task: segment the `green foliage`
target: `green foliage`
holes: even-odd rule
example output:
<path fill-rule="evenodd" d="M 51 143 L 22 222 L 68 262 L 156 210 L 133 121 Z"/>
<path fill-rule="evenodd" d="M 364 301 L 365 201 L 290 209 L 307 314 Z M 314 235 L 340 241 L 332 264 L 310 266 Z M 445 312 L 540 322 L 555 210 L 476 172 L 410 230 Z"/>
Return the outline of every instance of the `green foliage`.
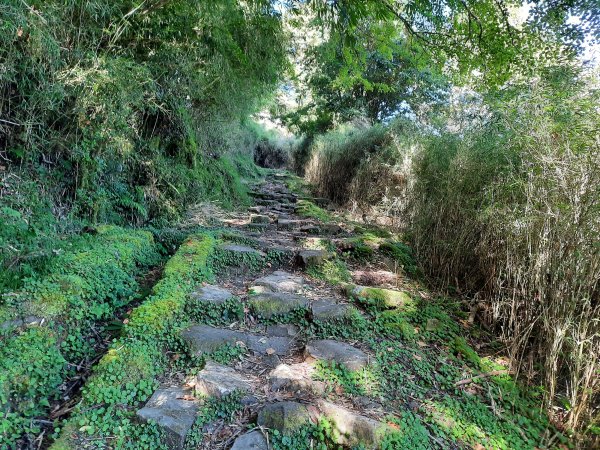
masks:
<path fill-rule="evenodd" d="M 407 245 L 401 242 L 393 241 L 389 240 L 384 242 L 379 246 L 378 250 L 385 255 L 392 257 L 405 272 L 409 275 L 414 276 L 418 274 L 418 268 L 414 259 L 412 249 Z"/>
<path fill-rule="evenodd" d="M 466 340 L 462 337 L 456 336 L 451 342 L 451 347 L 453 351 L 463 357 L 467 361 L 471 364 L 476 367 L 480 367 L 480 359 L 476 352 L 467 344 Z"/>
<path fill-rule="evenodd" d="M 44 412 L 50 406 L 49 402 L 59 395 L 59 386 L 73 370 L 73 366 L 67 367 L 66 363 L 77 364 L 95 357 L 95 340 L 100 337 L 89 329 L 111 317 L 116 310 L 129 302 L 138 288 L 136 277 L 146 268 L 159 262 L 151 234 L 144 231 L 127 230 L 113 226 L 103 226 L 96 230 L 97 234 L 78 240 L 78 248 L 64 252 L 51 259 L 46 265 L 44 277 L 32 277 L 25 280 L 23 290 L 15 294 L 5 296 L 5 314 L 12 319 L 34 315 L 46 322 L 42 328 L 11 332 L 10 328 L 5 333 L 5 352 L 0 360 L 8 377 L 2 381 L 3 406 L 10 405 L 11 412 L 5 419 L 5 433 L 11 433 L 10 440 L 16 439 L 20 434 L 35 432 L 36 426 L 31 425 L 31 416 Z"/>
<path fill-rule="evenodd" d="M 2 443 L 7 446 L 16 446 L 23 434 L 34 434 L 39 432 L 39 426 L 33 419 L 37 416 L 45 413 L 50 404 L 59 394 L 57 389 L 64 379 L 66 371 L 66 361 L 61 353 L 57 344 L 57 335 L 52 331 L 42 327 L 27 329 L 12 339 L 3 341 L 0 351 L 0 408 L 3 412 L 0 422 L 0 435 Z"/>
<path fill-rule="evenodd" d="M 309 424 L 302 427 L 290 435 L 284 435 L 275 429 L 270 436 L 272 444 L 274 450 L 280 450 L 313 449 L 318 450 L 337 449 L 342 447 L 335 444 L 335 427 L 331 422 L 322 418 L 315 424 Z"/>
<path fill-rule="evenodd" d="M 203 427 L 218 420 L 222 420 L 226 422 L 231 421 L 234 415 L 243 408 L 240 401 L 243 396 L 243 393 L 235 391 L 221 398 L 212 398 L 206 399 L 204 404 L 201 409 L 191 431 L 186 440 L 185 448 L 191 450 L 196 449 L 202 441 L 204 434 Z"/>
<path fill-rule="evenodd" d="M 186 303 L 186 313 L 190 319 L 196 323 L 204 323 L 215 326 L 222 325 L 228 325 L 236 321 L 243 319 L 244 315 L 244 308 L 240 299 L 236 297 L 232 297 L 224 302 L 219 304 L 191 300 Z"/>
<path fill-rule="evenodd" d="M 319 196 L 328 198 L 334 202 L 341 204 L 345 203 L 350 197 L 351 183 L 360 166 L 369 156 L 385 144 L 386 135 L 384 128 L 379 126 L 367 127 L 363 125 L 355 126 L 348 125 L 329 133 L 318 137 L 313 141 L 310 152 L 310 157 L 305 168 L 306 179 L 312 185 Z"/>
<path fill-rule="evenodd" d="M 325 361 L 318 361 L 316 367 L 314 378 L 328 383 L 334 387 L 341 387 L 344 393 L 352 395 L 370 395 L 374 396 L 377 392 L 378 383 L 376 375 L 368 368 L 364 368 L 357 371 L 351 371 L 334 361 L 329 362 Z"/>
<path fill-rule="evenodd" d="M 308 268 L 307 273 L 311 276 L 326 281 L 331 284 L 339 284 L 351 281 L 351 275 L 344 261 L 336 257 L 332 259 L 326 260 L 321 264 L 317 266 L 312 266 Z"/>
<path fill-rule="evenodd" d="M 419 417 L 410 412 L 404 412 L 400 419 L 396 418 L 391 418 L 389 422 L 395 425 L 400 430 L 385 434 L 381 444 L 381 450 L 390 450 L 408 448 L 418 450 L 425 450 L 431 448 L 432 444 L 428 430 Z"/>
<path fill-rule="evenodd" d="M 301 216 L 304 217 L 316 219 L 325 222 L 329 222 L 333 220 L 332 215 L 323 209 L 308 200 L 299 199 L 296 204 L 296 213 Z"/>
<path fill-rule="evenodd" d="M 225 207 L 248 201 L 239 177 L 252 174 L 250 150 L 260 138 L 255 126 L 244 120 L 261 105 L 266 95 L 275 87 L 285 63 L 284 39 L 278 15 L 268 6 L 224 0 L 205 6 L 191 0 L 138 4 L 130 0 L 82 2 L 38 1 L 28 4 L 11 0 L 2 5 L 2 59 L 6 69 L 0 77 L 0 96 L 11 100 L 0 105 L 2 145 L 11 172 L 23 167 L 24 179 L 37 182 L 38 196 L 62 212 L 94 222 L 135 223 L 159 222 L 180 217 L 189 203 L 201 199 L 221 201 Z M 9 201 L 14 192 L 8 189 Z"/>
<path fill-rule="evenodd" d="M 238 345 L 225 344 L 217 350 L 211 352 L 204 355 L 204 357 L 212 360 L 220 364 L 226 365 L 230 364 L 234 361 L 240 359 L 240 357 L 246 354 L 247 350 L 244 346 Z"/>
<path fill-rule="evenodd" d="M 114 342 L 109 350 L 94 369 L 92 376 L 84 388 L 81 403 L 67 424 L 78 423 L 78 431 L 67 438 L 63 435 L 61 446 L 66 441 L 76 443 L 80 436 L 91 435 L 100 440 L 110 438 L 124 448 L 134 448 L 137 444 L 136 438 L 143 436 L 144 448 L 159 448 L 159 437 L 154 428 L 136 424 L 134 420 L 135 407 L 150 396 L 157 385 L 156 377 L 169 367 L 165 354 L 166 349 L 183 354 L 185 350 L 177 333 L 186 323 L 185 307 L 188 296 L 197 285 L 204 281 L 211 281 L 213 277 L 211 263 L 217 241 L 207 233 L 191 237 L 183 243 L 178 251 L 165 265 L 162 279 L 154 286 L 151 296 L 141 305 L 134 309 L 127 324 L 123 328 L 122 337 Z"/>
<path fill-rule="evenodd" d="M 373 248 L 365 243 L 365 241 L 361 238 L 354 238 L 349 241 L 350 249 L 346 252 L 355 259 L 360 260 L 367 260 L 371 259 L 374 254 Z"/>

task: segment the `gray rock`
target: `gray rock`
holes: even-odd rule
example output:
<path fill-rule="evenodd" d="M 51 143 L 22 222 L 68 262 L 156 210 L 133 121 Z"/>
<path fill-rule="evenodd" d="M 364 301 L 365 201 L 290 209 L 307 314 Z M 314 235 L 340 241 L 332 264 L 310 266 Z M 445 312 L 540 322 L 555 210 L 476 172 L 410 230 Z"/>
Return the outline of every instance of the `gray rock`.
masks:
<path fill-rule="evenodd" d="M 378 421 L 358 414 L 350 410 L 332 403 L 324 400 L 319 400 L 318 406 L 323 415 L 330 419 L 334 424 L 337 433 L 334 434 L 337 444 L 343 445 L 349 447 L 365 446 L 372 449 L 378 448 L 385 434 L 392 430 L 389 426 Z"/>
<path fill-rule="evenodd" d="M 237 371 L 230 367 L 215 363 L 211 361 L 207 361 L 205 367 L 200 371 L 196 377 L 194 389 L 197 395 L 208 397 L 221 397 L 229 395 L 235 391 L 246 392 L 250 391 L 252 388 L 250 381 Z"/>
<path fill-rule="evenodd" d="M 341 320 L 347 319 L 354 308 L 352 306 L 345 304 L 338 304 L 332 299 L 320 299 L 315 301 L 311 305 L 311 309 L 313 320 L 318 321 Z"/>
<path fill-rule="evenodd" d="M 303 267 L 307 268 L 320 265 L 332 256 L 328 251 L 324 250 L 303 250 L 298 253 L 298 261 Z"/>
<path fill-rule="evenodd" d="M 283 364 L 278 365 L 275 369 L 270 372 L 269 377 L 270 386 L 272 391 L 283 390 L 290 392 L 295 392 L 302 391 L 314 394 L 319 396 L 324 394 L 326 389 L 326 383 L 315 380 L 312 377 L 315 371 L 315 367 L 311 364 L 307 363 L 300 363 L 291 365 Z"/>
<path fill-rule="evenodd" d="M 338 234 L 343 232 L 344 230 L 342 227 L 337 224 L 333 223 L 324 223 L 326 224 L 321 224 L 321 229 L 324 233 L 331 234 Z"/>
<path fill-rule="evenodd" d="M 273 354 L 281 356 L 287 355 L 290 351 L 293 341 L 293 339 L 289 337 L 267 336 L 249 334 L 246 338 L 246 344 L 249 349 L 258 354 Z"/>
<path fill-rule="evenodd" d="M 310 358 L 317 360 L 334 361 L 350 370 L 358 370 L 368 365 L 369 358 L 366 353 L 346 343 L 333 340 L 314 340 L 306 344 L 305 355 Z"/>
<path fill-rule="evenodd" d="M 301 227 L 300 227 L 299 231 L 309 234 L 319 234 L 321 230 L 318 226 L 314 225 L 305 225 Z"/>
<path fill-rule="evenodd" d="M 295 402 L 287 401 L 283 401 L 266 405 L 258 414 L 257 423 L 260 426 L 277 430 L 284 434 L 290 434 L 297 430 L 307 423 L 310 419 L 309 411 L 305 405 Z"/>
<path fill-rule="evenodd" d="M 234 244 L 226 244 L 222 246 L 221 245 L 221 249 L 228 252 L 242 256 L 242 257 L 246 255 L 251 256 L 262 258 L 266 257 L 265 253 L 254 248 L 242 245 Z"/>
<path fill-rule="evenodd" d="M 260 431 L 256 430 L 245 434 L 237 438 L 230 450 L 269 450 L 268 441 Z"/>
<path fill-rule="evenodd" d="M 258 279 L 254 283 L 255 287 L 251 288 L 255 292 L 263 292 L 267 291 L 274 292 L 285 292 L 296 293 L 302 291 L 304 284 L 304 280 L 303 278 L 284 271 L 276 271 L 269 275 Z"/>
<path fill-rule="evenodd" d="M 288 337 L 295 337 L 300 332 L 300 328 L 296 325 L 292 324 L 274 324 L 266 326 L 266 333 L 271 336 Z"/>
<path fill-rule="evenodd" d="M 263 232 L 268 229 L 269 225 L 270 224 L 262 223 L 250 223 L 245 226 L 250 230 L 258 232 Z"/>
<path fill-rule="evenodd" d="M 277 221 L 277 228 L 280 230 L 289 230 L 300 227 L 306 224 L 306 222 L 301 220 L 289 220 L 281 219 Z"/>
<path fill-rule="evenodd" d="M 254 213 L 259 214 L 263 211 L 264 208 L 260 206 L 251 206 L 253 207 L 249 207 L 248 210 L 250 213 Z"/>
<path fill-rule="evenodd" d="M 165 441 L 169 448 L 176 449 L 184 449 L 185 440 L 187 435 L 195 422 L 199 407 L 198 401 L 192 400 L 185 400 L 185 398 L 189 398 L 190 392 L 179 387 L 164 387 L 157 390 L 143 408 L 137 411 L 137 416 L 143 421 L 155 421 L 165 434 Z"/>
<path fill-rule="evenodd" d="M 44 320 L 43 318 L 35 316 L 26 316 L 26 317 L 9 320 L 5 321 L 0 324 L 0 329 L 7 329 L 15 327 L 21 327 L 40 326 Z"/>
<path fill-rule="evenodd" d="M 181 333 L 182 338 L 189 344 L 190 348 L 194 354 L 199 356 L 205 353 L 211 353 L 221 348 L 225 345 L 235 345 L 240 342 L 245 344 L 246 338 L 246 333 L 229 329 L 212 327 L 207 325 L 196 325 L 188 328 Z"/>
<path fill-rule="evenodd" d="M 181 336 L 188 344 L 193 354 L 199 356 L 205 353 L 211 353 L 221 348 L 225 345 L 243 345 L 253 352 L 261 354 L 275 354 L 283 356 L 287 354 L 292 346 L 293 340 L 291 337 L 286 337 L 268 336 L 233 330 L 225 328 L 218 328 L 205 325 L 195 325 L 188 328 L 182 332 Z"/>
<path fill-rule="evenodd" d="M 308 307 L 309 302 L 306 298 L 296 294 L 281 292 L 266 292 L 254 295 L 253 295 L 248 299 L 248 303 L 254 311 L 264 319 L 269 319 L 275 316 L 287 314 L 296 310 Z"/>
<path fill-rule="evenodd" d="M 255 215 L 251 215 L 250 218 L 250 223 L 255 224 L 268 224 L 270 223 L 270 219 L 268 216 L 264 215 L 257 214 Z"/>
<path fill-rule="evenodd" d="M 216 286 L 211 285 L 207 285 L 199 288 L 194 291 L 190 296 L 195 300 L 200 302 L 204 302 L 216 304 L 222 304 L 233 297 L 233 294 L 229 291 L 223 288 Z"/>

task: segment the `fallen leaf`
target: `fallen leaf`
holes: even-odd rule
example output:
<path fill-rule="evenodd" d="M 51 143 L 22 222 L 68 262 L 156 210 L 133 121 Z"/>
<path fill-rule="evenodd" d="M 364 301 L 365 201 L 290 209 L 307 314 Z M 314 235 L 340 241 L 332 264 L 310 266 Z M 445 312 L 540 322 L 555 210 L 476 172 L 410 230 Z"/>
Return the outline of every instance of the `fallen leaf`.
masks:
<path fill-rule="evenodd" d="M 187 394 L 180 397 L 177 397 L 177 399 L 179 399 L 187 401 L 194 401 L 197 399 L 194 396 Z"/>
<path fill-rule="evenodd" d="M 391 422 L 387 422 L 387 425 L 392 428 L 396 430 L 400 430 L 400 426 L 398 424 Z"/>
<path fill-rule="evenodd" d="M 123 320 L 123 324 L 128 324 L 129 322 L 129 318 L 128 320 L 127 318 Z"/>
<path fill-rule="evenodd" d="M 23 29 L 22 28 L 18 28 L 17 33 L 17 37 L 22 37 L 23 33 Z"/>
<path fill-rule="evenodd" d="M 267 355 L 272 355 L 276 352 L 275 349 L 271 348 L 268 348 L 266 351 Z"/>

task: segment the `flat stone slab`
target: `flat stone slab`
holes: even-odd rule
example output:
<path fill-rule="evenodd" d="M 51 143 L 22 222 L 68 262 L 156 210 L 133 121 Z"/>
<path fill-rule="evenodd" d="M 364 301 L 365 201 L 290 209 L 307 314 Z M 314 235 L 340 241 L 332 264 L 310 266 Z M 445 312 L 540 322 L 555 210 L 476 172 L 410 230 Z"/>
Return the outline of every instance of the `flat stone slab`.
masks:
<path fill-rule="evenodd" d="M 416 303 L 408 293 L 401 291 L 371 287 L 348 285 L 344 288 L 348 296 L 362 303 L 374 306 L 381 309 L 392 308 L 401 308 L 407 310 L 416 308 Z"/>
<path fill-rule="evenodd" d="M 320 299 L 314 301 L 311 305 L 312 319 L 317 321 L 343 320 L 348 318 L 353 310 L 355 310 L 352 306 L 345 304 L 340 304 L 332 299 Z"/>
<path fill-rule="evenodd" d="M 316 340 L 308 342 L 305 349 L 305 355 L 310 358 L 317 360 L 334 361 L 350 370 L 355 371 L 367 366 L 369 361 L 368 355 L 364 352 L 346 343 L 333 340 Z"/>
<path fill-rule="evenodd" d="M 281 230 L 290 230 L 296 228 L 298 228 L 302 226 L 307 225 L 307 222 L 302 220 L 298 220 L 292 219 L 289 220 L 285 219 L 279 219 L 277 222 L 277 228 Z"/>
<path fill-rule="evenodd" d="M 344 232 L 344 230 L 340 225 L 333 223 L 327 223 L 319 225 L 321 229 L 324 233 L 331 234 L 339 234 L 343 232 Z"/>
<path fill-rule="evenodd" d="M 305 225 L 301 227 L 300 227 L 299 231 L 309 234 L 319 234 L 321 230 L 318 226 L 314 225 Z"/>
<path fill-rule="evenodd" d="M 332 256 L 331 253 L 325 250 L 303 250 L 298 253 L 298 260 L 301 265 L 306 268 L 320 265 Z"/>
<path fill-rule="evenodd" d="M 248 303 L 253 311 L 265 319 L 269 319 L 275 316 L 284 315 L 303 308 L 307 308 L 309 303 L 308 299 L 302 296 L 295 294 L 283 292 L 267 292 L 249 296 Z"/>
<path fill-rule="evenodd" d="M 368 448 L 378 448 L 385 434 L 392 430 L 389 426 L 378 421 L 358 414 L 348 409 L 324 400 L 319 400 L 318 406 L 322 414 L 332 421 L 337 432 L 334 434 L 337 444 L 354 448 L 362 445 Z"/>
<path fill-rule="evenodd" d="M 265 253 L 261 251 L 248 246 L 241 245 L 235 244 L 226 244 L 221 246 L 221 249 L 229 252 L 241 255 L 249 255 L 258 257 L 262 258 L 267 257 Z"/>
<path fill-rule="evenodd" d="M 300 363 L 291 365 L 283 364 L 279 365 L 269 373 L 269 381 L 271 390 L 275 391 L 279 390 L 283 390 L 294 393 L 300 391 L 309 393 L 320 396 L 324 394 L 326 390 L 326 383 L 312 379 L 316 369 L 313 364 L 305 363 Z"/>
<path fill-rule="evenodd" d="M 188 343 L 192 352 L 198 356 L 218 350 L 226 345 L 243 345 L 255 353 L 285 356 L 290 351 L 293 341 L 292 337 L 286 337 L 262 335 L 223 328 L 212 327 L 207 325 L 194 325 L 183 331 L 181 335 L 184 340 Z"/>
<path fill-rule="evenodd" d="M 0 329 L 7 329 L 15 327 L 22 327 L 37 326 L 41 325 L 44 319 L 36 316 L 27 316 L 23 318 L 18 318 L 10 320 L 5 321 L 0 324 Z"/>
<path fill-rule="evenodd" d="M 270 222 L 270 218 L 266 215 L 255 214 L 250 216 L 250 223 L 255 224 L 269 224 Z"/>
<path fill-rule="evenodd" d="M 266 336 L 249 334 L 246 339 L 246 344 L 249 349 L 256 353 L 261 354 L 284 356 L 290 352 L 292 346 L 293 340 L 291 337 L 272 336 Z"/>
<path fill-rule="evenodd" d="M 235 296 L 229 291 L 223 288 L 217 286 L 211 285 L 207 285 L 197 289 L 190 294 L 191 298 L 199 302 L 205 302 L 215 304 L 222 304 Z"/>
<path fill-rule="evenodd" d="M 245 344 L 246 337 L 246 333 L 230 329 L 213 327 L 206 325 L 196 325 L 188 328 L 181 333 L 182 338 L 188 343 L 193 353 L 199 356 L 205 353 L 211 353 L 221 348 L 225 345 L 235 345 L 239 342 Z"/>
<path fill-rule="evenodd" d="M 274 324 L 266 326 L 266 333 L 270 336 L 290 337 L 294 337 L 300 333 L 300 328 L 296 325 L 287 323 L 289 324 Z"/>
<path fill-rule="evenodd" d="M 190 391 L 179 387 L 166 387 L 157 389 L 143 408 L 137 411 L 137 416 L 143 421 L 152 421 L 157 423 L 159 428 L 164 432 L 165 438 L 165 442 L 169 448 L 176 449 L 184 449 L 185 440 L 195 421 L 199 408 L 198 402 L 194 400 L 185 400 L 185 398 L 190 398 Z"/>
<path fill-rule="evenodd" d="M 211 361 L 207 361 L 205 366 L 196 376 L 194 389 L 197 395 L 208 397 L 215 397 L 220 398 L 228 395 L 236 391 L 243 392 L 249 392 L 252 388 L 250 381 L 237 371 L 230 367 L 215 363 Z"/>
<path fill-rule="evenodd" d="M 245 434 L 237 438 L 230 450 L 269 450 L 267 439 L 265 437 L 260 431 L 256 430 Z"/>
<path fill-rule="evenodd" d="M 304 425 L 309 422 L 310 418 L 309 412 L 306 406 L 297 402 L 287 401 L 282 401 L 265 405 L 258 415 L 257 422 L 259 426 L 277 430 L 284 434 L 290 434 L 299 429 Z"/>
<path fill-rule="evenodd" d="M 301 276 L 297 276 L 284 271 L 276 271 L 271 274 L 256 280 L 252 289 L 255 292 L 262 292 L 266 291 L 275 292 L 283 292 L 296 293 L 302 291 L 304 284 L 304 280 Z M 260 289 L 256 289 L 257 286 Z"/>

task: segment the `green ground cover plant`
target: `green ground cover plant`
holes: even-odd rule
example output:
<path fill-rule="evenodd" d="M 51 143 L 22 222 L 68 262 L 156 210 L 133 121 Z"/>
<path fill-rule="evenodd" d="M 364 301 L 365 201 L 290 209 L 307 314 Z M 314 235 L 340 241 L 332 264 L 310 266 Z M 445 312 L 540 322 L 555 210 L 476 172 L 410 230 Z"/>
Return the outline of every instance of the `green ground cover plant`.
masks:
<path fill-rule="evenodd" d="M 3 325 L 0 335 L 3 346 L 0 363 L 3 370 L 0 376 L 1 406 L 7 413 L 3 419 L 2 436 L 8 445 L 14 445 L 24 435 L 38 432 L 40 427 L 36 417 L 44 414 L 59 395 L 58 389 L 67 378 L 75 373 L 77 365 L 92 361 L 101 345 L 99 332 L 91 333 L 95 326 L 103 327 L 116 311 L 134 299 L 139 286 L 137 278 L 143 271 L 160 262 L 151 233 L 142 231 L 129 230 L 114 226 L 97 227 L 95 235 L 86 237 L 80 249 L 63 252 L 49 262 L 45 276 L 26 278 L 22 291 L 3 295 L 2 315 Z M 37 322 L 36 326 L 24 327 L 20 319 L 28 318 Z"/>

